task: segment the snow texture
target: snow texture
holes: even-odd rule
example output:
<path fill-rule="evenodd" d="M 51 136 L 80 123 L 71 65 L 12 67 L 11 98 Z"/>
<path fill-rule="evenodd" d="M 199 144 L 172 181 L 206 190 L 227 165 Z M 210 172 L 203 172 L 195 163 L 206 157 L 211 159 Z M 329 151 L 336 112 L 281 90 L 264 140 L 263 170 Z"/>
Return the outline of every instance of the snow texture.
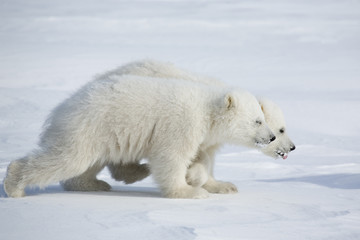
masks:
<path fill-rule="evenodd" d="M 360 78 L 360 2 L 351 0 L 257 1 L 218 0 L 208 1 L 176 0 L 149 1 L 41 0 L 1 0 L 0 7 L 0 179 L 4 179 L 9 161 L 23 156 L 35 148 L 42 125 L 50 110 L 98 73 L 134 60 L 149 58 L 172 62 L 186 69 L 218 78 L 225 82 L 242 87 L 259 96 L 267 97 L 281 106 L 285 115 L 289 135 L 297 147 L 286 160 L 272 159 L 255 150 L 231 146 L 227 146 L 217 155 L 215 173 L 217 179 L 234 182 L 239 190 L 239 194 L 223 195 L 213 194 L 206 200 L 178 200 L 162 198 L 158 189 L 151 178 L 129 185 L 113 181 L 106 169 L 97 176 L 113 185 L 112 192 L 64 192 L 57 183 L 42 190 L 27 188 L 27 197 L 20 199 L 7 198 L 0 183 L 0 238 L 8 240 L 23 239 L 33 240 L 52 239 L 182 239 L 210 240 L 215 239 L 276 239 L 309 240 L 330 239 L 360 239 Z"/>

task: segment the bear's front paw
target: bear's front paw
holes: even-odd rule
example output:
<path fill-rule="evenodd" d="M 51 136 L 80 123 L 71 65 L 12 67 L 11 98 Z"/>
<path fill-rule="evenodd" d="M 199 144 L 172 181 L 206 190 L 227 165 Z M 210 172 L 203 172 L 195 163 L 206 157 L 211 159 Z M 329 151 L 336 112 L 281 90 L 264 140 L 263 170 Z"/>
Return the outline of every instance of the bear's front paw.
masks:
<path fill-rule="evenodd" d="M 233 184 L 229 182 L 215 181 L 213 181 L 213 182 L 205 184 L 203 187 L 209 192 L 211 193 L 228 194 L 236 193 L 238 192 L 237 187 Z"/>
<path fill-rule="evenodd" d="M 209 196 L 209 192 L 202 188 L 195 188 L 190 186 L 186 186 L 186 187 L 179 188 L 168 191 L 163 195 L 168 198 L 177 198 L 196 199 L 202 199 L 210 197 Z"/>
<path fill-rule="evenodd" d="M 208 180 L 208 175 L 206 170 L 203 165 L 196 163 L 195 163 L 188 169 L 186 177 L 186 180 L 188 184 L 194 187 L 200 187 L 204 185 Z"/>

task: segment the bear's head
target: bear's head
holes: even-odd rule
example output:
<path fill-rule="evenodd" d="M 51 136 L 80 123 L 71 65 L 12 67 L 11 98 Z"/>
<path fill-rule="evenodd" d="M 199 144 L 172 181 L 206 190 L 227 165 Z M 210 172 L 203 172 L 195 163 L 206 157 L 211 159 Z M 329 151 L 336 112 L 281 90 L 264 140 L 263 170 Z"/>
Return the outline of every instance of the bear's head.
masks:
<path fill-rule="evenodd" d="M 232 90 L 224 95 L 221 101 L 220 113 L 218 116 L 218 121 L 216 121 L 218 125 L 219 134 L 223 136 L 223 140 L 227 143 L 257 148 L 262 148 L 266 146 L 276 138 L 274 134 L 270 129 L 265 121 L 264 115 L 256 98 L 251 94 L 245 91 L 239 90 Z"/>
<path fill-rule="evenodd" d="M 295 146 L 294 144 L 287 135 L 285 122 L 283 114 L 280 108 L 276 104 L 269 100 L 265 99 L 260 99 L 259 102 L 260 105 L 265 117 L 265 120 L 272 131 L 276 135 L 276 140 L 261 150 L 265 154 L 272 157 L 276 158 L 280 157 L 286 159 L 289 152 L 295 150 Z"/>

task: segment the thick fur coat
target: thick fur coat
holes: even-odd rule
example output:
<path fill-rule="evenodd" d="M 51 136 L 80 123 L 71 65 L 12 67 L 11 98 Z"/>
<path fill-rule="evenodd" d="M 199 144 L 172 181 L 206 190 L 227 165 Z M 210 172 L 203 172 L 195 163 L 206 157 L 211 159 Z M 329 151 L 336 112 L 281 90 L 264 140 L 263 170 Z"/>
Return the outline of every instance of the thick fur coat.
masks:
<path fill-rule="evenodd" d="M 239 144 L 254 147 L 268 144 L 276 138 L 265 122 L 264 115 L 255 97 L 246 91 L 229 89 L 179 78 L 169 78 L 137 76 L 126 72 L 126 68 L 121 68 L 105 74 L 85 86 L 56 108 L 47 121 L 37 150 L 22 158 L 14 161 L 9 165 L 4 184 L 5 191 L 11 197 L 21 197 L 25 195 L 24 189 L 28 186 L 38 186 L 43 187 L 51 183 L 68 180 L 86 173 L 90 176 L 96 174 L 98 170 L 107 165 L 126 165 L 137 164 L 144 158 L 148 159 L 149 169 L 145 168 L 145 172 L 149 170 L 158 184 L 164 196 L 174 198 L 206 198 L 209 192 L 202 188 L 189 185 L 186 181 L 186 174 L 189 166 L 197 159 L 213 158 L 214 150 L 223 143 Z M 107 183 L 90 177 L 91 181 L 82 184 L 104 189 L 108 188 Z M 223 187 L 221 182 L 214 181 L 214 186 Z"/>

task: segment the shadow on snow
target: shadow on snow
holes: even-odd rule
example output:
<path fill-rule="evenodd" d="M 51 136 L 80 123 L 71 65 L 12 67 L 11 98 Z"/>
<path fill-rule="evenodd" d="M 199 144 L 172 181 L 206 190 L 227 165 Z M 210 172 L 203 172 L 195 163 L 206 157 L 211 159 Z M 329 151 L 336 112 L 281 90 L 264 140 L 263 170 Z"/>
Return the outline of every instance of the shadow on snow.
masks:
<path fill-rule="evenodd" d="M 292 178 L 276 179 L 263 180 L 259 180 L 257 181 L 266 182 L 303 182 L 308 183 L 315 184 L 331 188 L 344 189 L 360 189 L 360 174 L 332 174 L 328 175 L 323 175 L 309 176 Z"/>
<path fill-rule="evenodd" d="M 64 191 L 60 185 L 51 185 L 43 189 L 35 188 L 26 188 L 25 193 L 26 191 L 26 196 L 34 196 L 42 194 L 80 194 L 97 195 L 112 196 L 141 197 L 160 198 L 162 197 L 160 191 L 155 187 L 149 187 L 127 186 L 114 186 L 109 192 L 103 191 L 91 191 L 87 192 L 75 191 Z M 0 183 L 0 198 L 6 198 L 7 196 L 4 190 L 3 183 Z"/>

